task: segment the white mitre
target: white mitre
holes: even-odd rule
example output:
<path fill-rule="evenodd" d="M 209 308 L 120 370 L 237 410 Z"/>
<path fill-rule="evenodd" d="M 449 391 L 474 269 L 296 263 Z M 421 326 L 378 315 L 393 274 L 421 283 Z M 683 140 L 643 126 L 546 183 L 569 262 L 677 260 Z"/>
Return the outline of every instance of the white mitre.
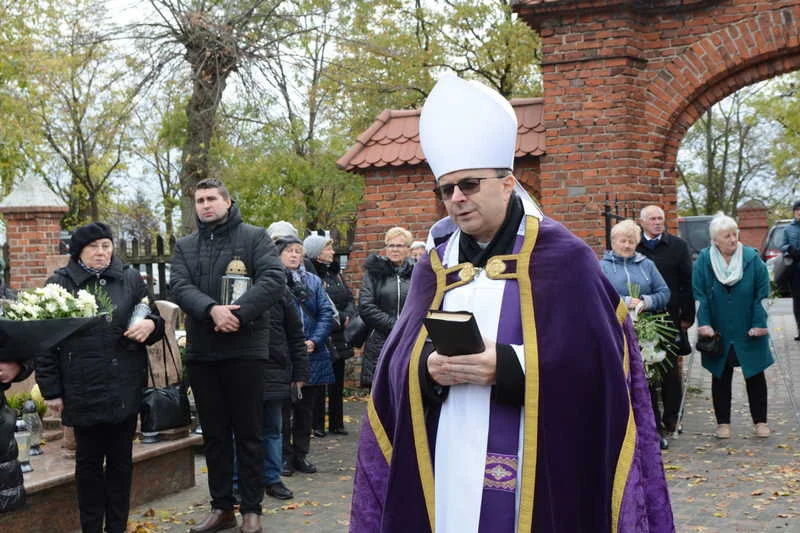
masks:
<path fill-rule="evenodd" d="M 476 81 L 466 81 L 454 75 L 444 75 L 436 84 L 427 98 L 421 112 L 419 130 L 421 148 L 432 171 L 437 180 L 444 175 L 459 170 L 485 168 L 502 168 L 513 169 L 517 137 L 517 120 L 515 112 L 509 102 L 497 92 Z"/>

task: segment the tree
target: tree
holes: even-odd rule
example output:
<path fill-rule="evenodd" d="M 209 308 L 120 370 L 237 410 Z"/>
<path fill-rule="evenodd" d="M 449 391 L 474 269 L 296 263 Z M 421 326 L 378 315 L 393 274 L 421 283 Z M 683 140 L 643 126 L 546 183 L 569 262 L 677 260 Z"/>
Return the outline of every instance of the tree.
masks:
<path fill-rule="evenodd" d="M 437 78 L 444 72 L 452 72 L 464 77 L 483 81 L 507 97 L 535 96 L 542 93 L 538 69 L 540 50 L 538 35 L 511 11 L 511 1 L 461 0 L 446 0 L 437 2 L 365 0 L 348 4 L 350 8 L 341 18 L 345 30 L 337 43 L 340 55 L 325 72 L 325 81 L 339 90 L 337 122 L 346 126 L 344 132 L 352 138 L 362 132 L 382 110 L 415 108 L 420 106 Z"/>
<path fill-rule="evenodd" d="M 62 6 L 63 12 L 55 13 L 48 21 L 44 39 L 39 44 L 33 68 L 34 85 L 29 92 L 29 99 L 46 143 L 57 158 L 59 165 L 43 169 L 45 179 L 49 186 L 63 197 L 70 208 L 65 218 L 66 226 L 76 225 L 101 218 L 101 206 L 109 200 L 113 178 L 124 169 L 123 154 L 128 144 L 128 122 L 145 82 L 139 75 L 142 67 L 130 56 L 117 55 L 111 44 L 113 35 L 100 33 L 104 23 L 102 6 L 90 0 L 74 0 Z"/>
<path fill-rule="evenodd" d="M 774 187 L 780 191 L 781 200 L 777 207 L 776 218 L 791 217 L 791 207 L 785 199 L 789 196 L 795 198 L 800 180 L 800 72 L 794 72 L 775 79 L 772 83 L 766 84 L 764 88 L 753 100 L 754 108 L 777 125 L 775 138 L 771 144 L 771 161 L 775 171 L 775 182 Z"/>
<path fill-rule="evenodd" d="M 264 59 L 265 55 L 274 48 L 274 44 L 294 32 L 291 14 L 283 5 L 292 5 L 282 0 L 196 0 L 187 3 L 181 0 L 149 0 L 156 13 L 156 20 L 143 27 L 142 37 L 151 42 L 159 71 L 178 60 L 185 60 L 190 70 L 191 94 L 186 110 L 187 120 L 186 136 L 180 168 L 180 180 L 183 191 L 181 207 L 183 231 L 188 232 L 194 227 L 194 212 L 191 200 L 191 192 L 198 181 L 209 176 L 209 152 L 218 119 L 218 110 L 230 76 L 235 72 L 246 76 L 247 70 L 253 63 Z"/>
<path fill-rule="evenodd" d="M 769 124 L 761 118 L 749 103 L 758 86 L 739 90 L 726 99 L 710 108 L 687 132 L 679 152 L 679 173 L 681 181 L 679 204 L 681 211 L 688 214 L 711 214 L 719 210 L 735 217 L 739 205 L 746 199 L 760 199 L 769 205 L 775 202 L 763 185 L 771 180 L 774 174 L 769 159 L 769 140 L 771 136 Z"/>
<path fill-rule="evenodd" d="M 111 202 L 104 218 L 111 227 L 114 233 L 118 238 L 131 240 L 135 238 L 140 242 L 150 239 L 159 232 L 159 219 L 155 214 L 151 203 L 140 188 L 130 200 L 124 198 Z"/>
<path fill-rule="evenodd" d="M 169 82 L 159 96 L 147 108 L 147 112 L 140 110 L 136 112 L 134 123 L 138 137 L 131 151 L 145 164 L 144 172 L 145 176 L 154 176 L 158 184 L 166 236 L 175 235 L 175 212 L 180 208 L 181 186 L 179 178 L 180 172 L 180 149 L 185 144 L 186 126 L 185 100 L 176 91 L 175 84 Z"/>
<path fill-rule="evenodd" d="M 3 190 L 8 192 L 14 180 L 31 167 L 29 158 L 34 158 L 40 144 L 36 137 L 31 114 L 22 94 L 29 82 L 29 72 L 27 68 L 27 61 L 32 51 L 36 25 L 41 14 L 38 3 L 20 2 L 13 0 L 0 0 L 0 55 L 0 135 L 0 180 Z"/>

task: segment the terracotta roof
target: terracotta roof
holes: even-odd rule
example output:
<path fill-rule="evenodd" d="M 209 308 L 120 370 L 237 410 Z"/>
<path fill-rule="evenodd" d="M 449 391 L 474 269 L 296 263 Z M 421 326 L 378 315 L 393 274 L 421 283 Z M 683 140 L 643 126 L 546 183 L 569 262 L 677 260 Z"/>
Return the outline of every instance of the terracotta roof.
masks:
<path fill-rule="evenodd" d="M 346 170 L 361 169 L 375 167 L 411 165 L 419 164 L 425 161 L 419 142 L 419 120 L 420 110 L 385 110 L 376 119 L 374 123 L 358 137 L 353 147 L 337 161 L 337 165 Z M 518 119 L 518 133 L 516 157 L 543 155 L 545 151 L 544 126 L 542 122 L 542 98 L 523 98 L 510 100 Z"/>
<path fill-rule="evenodd" d="M 552 4 L 562 2 L 562 0 L 520 0 L 516 3 L 519 5 L 530 5 L 545 4 L 547 3 Z"/>

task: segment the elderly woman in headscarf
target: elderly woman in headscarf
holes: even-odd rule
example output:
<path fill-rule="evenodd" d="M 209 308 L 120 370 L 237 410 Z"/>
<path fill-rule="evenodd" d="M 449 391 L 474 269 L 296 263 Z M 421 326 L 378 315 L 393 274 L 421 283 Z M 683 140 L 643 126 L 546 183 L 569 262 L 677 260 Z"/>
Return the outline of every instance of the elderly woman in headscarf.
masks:
<path fill-rule="evenodd" d="M 345 361 L 354 355 L 353 349 L 344 338 L 344 330 L 356 311 L 352 292 L 345 282 L 340 270 L 340 265 L 335 259 L 332 239 L 318 235 L 310 235 L 303 242 L 306 257 L 312 260 L 317 273 L 328 295 L 338 311 L 339 319 L 330 336 L 329 349 L 331 353 L 335 382 L 327 386 L 328 410 L 328 428 L 333 434 L 346 435 L 343 416 L 343 396 Z M 324 422 L 325 416 L 325 396 L 319 396 L 313 410 L 313 420 L 314 434 L 320 438 L 326 435 Z"/>
<path fill-rule="evenodd" d="M 54 348 L 36 357 L 36 379 L 49 410 L 61 414 L 63 424 L 74 427 L 76 446 L 76 481 L 82 532 L 122 533 L 127 529 L 132 471 L 132 442 L 141 401 L 141 394 L 146 382 L 147 354 L 145 346 L 162 339 L 165 323 L 153 307 L 143 320 L 131 324 L 132 310 L 149 294 L 137 269 L 123 263 L 114 253 L 112 230 L 104 223 L 94 222 L 75 229 L 70 239 L 70 258 L 67 266 L 57 270 L 46 282 L 60 285 L 75 295 L 82 288 L 98 297 L 102 294 L 109 298 L 114 309 L 109 320 L 98 321 L 61 342 Z"/>
<path fill-rule="evenodd" d="M 309 355 L 309 366 L 308 381 L 296 394 L 296 399 L 292 410 L 283 412 L 284 428 L 284 470 L 289 474 L 293 469 L 304 473 L 315 473 L 317 468 L 307 460 L 310 442 L 312 406 L 320 394 L 324 395 L 325 385 L 335 382 L 330 354 L 325 343 L 333 326 L 334 307 L 327 295 L 320 279 L 317 275 L 307 272 L 303 266 L 304 255 L 302 241 L 292 236 L 278 239 L 275 243 L 279 252 L 281 262 L 287 273 L 287 284 L 293 299 L 293 304 L 301 317 L 305 336 L 306 351 Z M 291 414 L 291 431 L 288 427 Z"/>
<path fill-rule="evenodd" d="M 739 233 L 737 221 L 721 213 L 713 218 L 709 225 L 711 245 L 700 252 L 693 268 L 693 294 L 699 305 L 697 314 L 698 336 L 712 337 L 719 332 L 722 351 L 720 355 L 702 354 L 702 366 L 712 373 L 712 401 L 717 422 L 716 437 L 722 439 L 730 438 L 731 386 L 734 366 L 741 366 L 745 381 L 750 410 L 756 437 L 769 437 L 770 429 L 767 425 L 767 387 L 764 370 L 774 362 L 768 341 L 767 314 L 761 301 L 769 296 L 770 285 L 768 271 L 757 250 L 743 245 L 738 239 Z"/>

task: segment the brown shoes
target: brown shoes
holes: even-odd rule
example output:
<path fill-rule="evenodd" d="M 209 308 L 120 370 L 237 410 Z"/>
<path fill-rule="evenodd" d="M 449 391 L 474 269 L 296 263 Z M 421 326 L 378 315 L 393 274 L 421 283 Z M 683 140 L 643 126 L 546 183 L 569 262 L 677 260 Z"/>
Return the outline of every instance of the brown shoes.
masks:
<path fill-rule="evenodd" d="M 243 522 L 241 528 L 241 533 L 262 533 L 262 529 L 261 524 L 260 515 L 253 513 L 247 513 L 243 515 Z"/>
<path fill-rule="evenodd" d="M 721 439 L 729 439 L 731 435 L 731 431 L 730 424 L 719 424 L 715 432 L 716 438 Z"/>
<path fill-rule="evenodd" d="M 190 529 L 189 533 L 211 533 L 235 527 L 237 523 L 235 515 L 233 511 L 226 511 L 219 509 L 213 509 L 201 522 Z M 258 533 L 262 530 L 261 529 L 249 530 L 245 530 L 249 532 L 251 531 Z"/>
<path fill-rule="evenodd" d="M 764 438 L 769 437 L 770 433 L 770 429 L 766 423 L 756 423 L 754 429 L 754 431 L 757 437 Z"/>

